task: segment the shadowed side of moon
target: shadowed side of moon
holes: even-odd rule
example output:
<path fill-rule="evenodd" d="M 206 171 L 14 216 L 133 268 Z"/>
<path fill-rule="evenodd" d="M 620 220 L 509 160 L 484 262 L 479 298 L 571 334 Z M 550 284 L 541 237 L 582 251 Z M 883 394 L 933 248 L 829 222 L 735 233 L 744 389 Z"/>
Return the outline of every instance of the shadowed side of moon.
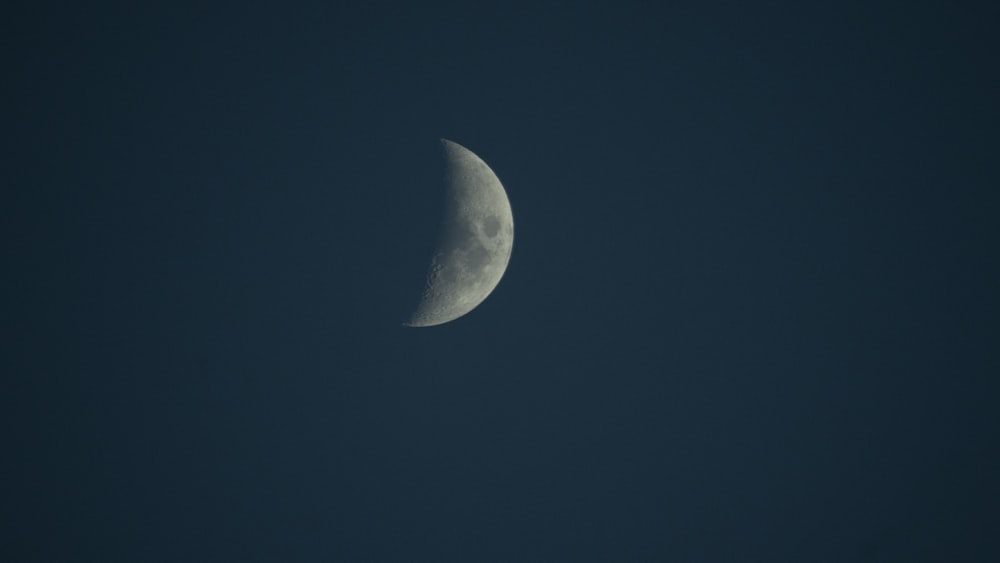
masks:
<path fill-rule="evenodd" d="M 433 257 L 427 278 L 427 285 L 420 302 L 410 320 L 405 325 L 415 327 L 440 325 L 465 315 L 485 300 L 498 284 L 506 269 L 512 249 L 513 237 L 513 220 L 509 202 L 505 190 L 493 171 L 475 154 L 454 142 L 442 139 L 445 153 L 447 202 L 442 236 Z"/>

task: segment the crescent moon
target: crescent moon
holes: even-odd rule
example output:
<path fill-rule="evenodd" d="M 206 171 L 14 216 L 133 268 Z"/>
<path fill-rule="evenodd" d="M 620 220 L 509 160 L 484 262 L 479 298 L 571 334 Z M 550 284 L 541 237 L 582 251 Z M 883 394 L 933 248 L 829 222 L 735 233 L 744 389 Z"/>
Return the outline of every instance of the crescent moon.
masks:
<path fill-rule="evenodd" d="M 441 138 L 445 154 L 447 203 L 442 236 L 433 257 L 427 277 L 427 284 L 419 304 L 406 326 L 425 327 L 443 324 L 456 319 L 470 312 L 489 296 L 498 284 L 508 265 L 513 245 L 513 218 L 507 194 L 493 170 L 475 154 L 461 145 Z"/>

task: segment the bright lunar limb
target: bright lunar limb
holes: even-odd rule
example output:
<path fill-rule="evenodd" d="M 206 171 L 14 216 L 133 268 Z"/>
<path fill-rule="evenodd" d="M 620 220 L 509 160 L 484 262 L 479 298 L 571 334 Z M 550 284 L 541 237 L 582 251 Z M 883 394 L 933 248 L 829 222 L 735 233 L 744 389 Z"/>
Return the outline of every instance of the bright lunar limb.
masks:
<path fill-rule="evenodd" d="M 445 154 L 447 203 L 442 237 L 433 257 L 427 279 L 427 285 L 420 302 L 410 320 L 403 324 L 413 327 L 423 327 L 439 325 L 461 317 L 475 308 L 495 289 L 505 271 L 512 251 L 513 235 L 513 220 L 510 205 L 505 191 L 495 173 L 475 154 L 457 143 L 442 139 Z"/>

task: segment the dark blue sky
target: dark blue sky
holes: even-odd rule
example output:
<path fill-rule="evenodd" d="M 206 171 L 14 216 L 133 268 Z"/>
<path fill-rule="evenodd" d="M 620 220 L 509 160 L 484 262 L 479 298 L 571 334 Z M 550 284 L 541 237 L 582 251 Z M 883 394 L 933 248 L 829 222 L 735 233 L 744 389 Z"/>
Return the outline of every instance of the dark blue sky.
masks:
<path fill-rule="evenodd" d="M 998 10 L 881 3 L 532 3 L 521 8 L 389 3 L 368 8 L 243 2 L 228 6 L 21 6 L 1 19 L 5 68 L 1 223 L 4 231 L 3 503 L 5 561 L 995 561 L 1000 437 L 998 323 Z M 487 161 L 507 187 L 515 219 L 515 247 L 507 273 L 492 296 L 470 315 L 438 328 L 400 327 L 417 302 L 440 215 L 441 136 L 462 143 Z"/>

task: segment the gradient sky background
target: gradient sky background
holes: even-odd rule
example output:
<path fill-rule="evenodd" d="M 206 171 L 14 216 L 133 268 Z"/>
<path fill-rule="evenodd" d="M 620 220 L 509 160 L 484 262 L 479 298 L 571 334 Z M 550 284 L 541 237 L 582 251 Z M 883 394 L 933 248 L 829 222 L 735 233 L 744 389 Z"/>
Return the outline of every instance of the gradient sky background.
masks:
<path fill-rule="evenodd" d="M 998 9 L 866 2 L 529 3 L 520 8 L 410 3 L 230 4 L 27 4 L 1 17 L 5 82 L 0 212 L 4 247 L 2 512 L 4 561 L 996 561 L 1000 423 L 998 79 Z M 440 211 L 441 137 L 457 140 L 487 161 L 507 187 L 516 223 L 510 268 L 493 295 L 468 316 L 434 329 L 403 328 L 423 283 Z"/>

